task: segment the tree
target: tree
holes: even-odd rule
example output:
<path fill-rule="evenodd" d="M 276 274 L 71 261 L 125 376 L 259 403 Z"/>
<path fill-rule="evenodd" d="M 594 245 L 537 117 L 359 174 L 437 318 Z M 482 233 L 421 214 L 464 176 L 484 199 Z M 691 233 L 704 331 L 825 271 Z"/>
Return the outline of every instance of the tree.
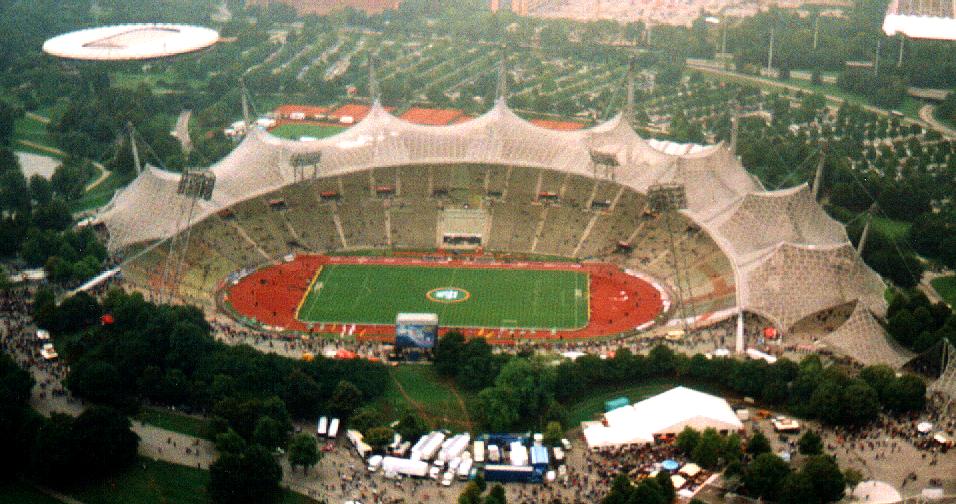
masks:
<path fill-rule="evenodd" d="M 219 503 L 252 503 L 275 502 L 279 495 L 279 484 L 282 474 L 281 468 L 269 452 L 261 446 L 252 445 L 240 454 L 224 452 L 210 467 L 209 494 L 213 501 Z"/>
<path fill-rule="evenodd" d="M 461 362 L 463 348 L 465 343 L 464 337 L 459 331 L 451 331 L 439 338 L 434 350 L 434 363 L 436 372 L 443 376 L 452 377 L 456 375 Z"/>
<path fill-rule="evenodd" d="M 660 471 L 655 478 L 656 482 L 661 490 L 661 494 L 665 503 L 672 503 L 676 498 L 676 490 L 670 477 L 670 474 L 664 471 Z"/>
<path fill-rule="evenodd" d="M 770 453 L 772 450 L 769 440 L 765 437 L 763 433 L 759 431 L 755 431 L 754 433 L 748 441 L 746 449 L 747 453 L 754 457 L 756 457 L 762 454 Z"/>
<path fill-rule="evenodd" d="M 856 487 L 859 483 L 863 481 L 864 476 L 863 476 L 862 472 L 854 468 L 848 468 L 844 470 L 844 477 L 848 487 L 852 489 Z"/>
<path fill-rule="evenodd" d="M 479 486 L 473 481 L 469 481 L 465 486 L 458 498 L 458 504 L 481 504 L 481 494 L 482 492 Z"/>
<path fill-rule="evenodd" d="M 746 470 L 743 476 L 744 485 L 750 495 L 764 498 L 770 500 L 777 500 L 783 483 L 786 478 L 790 473 L 790 469 L 786 463 L 776 455 L 772 453 L 762 453 L 756 457 Z"/>
<path fill-rule="evenodd" d="M 665 489 L 662 489 L 657 479 L 648 478 L 642 481 L 634 490 L 628 502 L 630 504 L 667 504 Z"/>
<path fill-rule="evenodd" d="M 798 443 L 799 452 L 803 455 L 820 455 L 823 451 L 823 445 L 821 437 L 815 431 L 808 430 L 799 438 Z"/>
<path fill-rule="evenodd" d="M 317 447 L 315 437 L 309 434 L 304 433 L 294 436 L 289 444 L 288 456 L 291 467 L 300 466 L 303 468 L 303 473 L 320 461 L 320 453 Z"/>
<path fill-rule="evenodd" d="M 714 428 L 708 428 L 702 434 L 691 455 L 691 459 L 696 463 L 702 467 L 712 470 L 717 468 L 721 450 L 723 444 L 719 434 Z"/>
<path fill-rule="evenodd" d="M 485 504 L 507 504 L 506 492 L 504 488 L 501 484 L 495 484 L 490 490 L 484 501 Z"/>
<path fill-rule="evenodd" d="M 895 379 L 885 388 L 883 400 L 885 406 L 891 411 L 898 412 L 920 411 L 924 409 L 926 397 L 926 386 L 924 382 L 920 377 L 911 374 L 907 374 Z"/>
<path fill-rule="evenodd" d="M 613 480 L 609 493 L 601 500 L 602 504 L 625 504 L 629 503 L 634 492 L 634 486 L 627 474 L 621 473 Z"/>
<path fill-rule="evenodd" d="M 743 454 L 743 450 L 741 444 L 741 437 L 736 433 L 732 432 L 725 437 L 721 452 L 721 456 L 727 464 L 738 463 L 741 461 Z"/>
<path fill-rule="evenodd" d="M 428 428 L 419 416 L 407 411 L 402 417 L 396 429 L 397 432 L 406 440 L 412 440 L 417 438 L 427 432 Z"/>
<path fill-rule="evenodd" d="M 127 416 L 112 408 L 94 405 L 88 408 L 76 418 L 72 425 L 71 435 L 77 457 L 77 466 L 84 475 L 96 477 L 107 476 L 130 466 L 136 461 L 139 438 L 132 430 L 130 421 Z"/>
<path fill-rule="evenodd" d="M 373 450 L 380 451 L 384 449 L 387 445 L 391 443 L 394 437 L 394 431 L 388 427 L 375 427 L 366 431 L 364 441 L 371 446 Z"/>
<path fill-rule="evenodd" d="M 691 427 L 690 426 L 686 426 L 678 435 L 676 439 L 676 444 L 679 450 L 681 450 L 684 454 L 689 455 L 693 452 L 700 440 L 700 433 Z"/>
<path fill-rule="evenodd" d="M 835 502 L 843 498 L 846 486 L 846 479 L 837 464 L 831 457 L 820 455 L 810 457 L 806 460 L 800 470 L 800 475 L 812 484 L 813 492 L 816 498 L 816 502 L 823 503 Z"/>
<path fill-rule="evenodd" d="M 240 454 L 245 450 L 247 445 L 244 439 L 232 429 L 229 429 L 217 435 L 215 439 L 215 445 L 217 450 L 221 453 L 229 453 Z"/>
<path fill-rule="evenodd" d="M 329 401 L 332 413 L 341 418 L 348 418 L 359 404 L 361 404 L 362 397 L 362 393 L 355 385 L 350 382 L 345 380 L 340 380 L 336 386 Z"/>
<path fill-rule="evenodd" d="M 378 409 L 368 406 L 364 406 L 356 410 L 349 420 L 349 427 L 364 433 L 373 428 L 383 424 L 383 419 Z"/>
<path fill-rule="evenodd" d="M 547 424 L 543 434 L 543 440 L 545 444 L 552 446 L 558 446 L 560 443 L 564 435 L 563 429 L 560 422 L 552 421 Z"/>
<path fill-rule="evenodd" d="M 288 431 L 284 425 L 279 421 L 268 416 L 261 416 L 256 423 L 253 435 L 254 442 L 270 450 L 274 450 L 285 447 L 288 439 Z"/>

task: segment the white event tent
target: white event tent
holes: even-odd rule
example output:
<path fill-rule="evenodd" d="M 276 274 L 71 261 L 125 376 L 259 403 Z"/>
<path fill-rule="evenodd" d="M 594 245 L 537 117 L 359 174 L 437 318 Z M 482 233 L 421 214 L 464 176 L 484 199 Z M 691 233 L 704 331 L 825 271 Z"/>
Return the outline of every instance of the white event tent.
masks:
<path fill-rule="evenodd" d="M 581 425 L 588 447 L 593 448 L 652 443 L 656 436 L 676 435 L 688 426 L 700 431 L 709 428 L 713 428 L 719 431 L 736 431 L 742 428 L 742 424 L 729 404 L 722 398 L 684 387 L 677 387 L 637 403 L 612 410 L 604 414 L 604 422 L 586 422 Z"/>

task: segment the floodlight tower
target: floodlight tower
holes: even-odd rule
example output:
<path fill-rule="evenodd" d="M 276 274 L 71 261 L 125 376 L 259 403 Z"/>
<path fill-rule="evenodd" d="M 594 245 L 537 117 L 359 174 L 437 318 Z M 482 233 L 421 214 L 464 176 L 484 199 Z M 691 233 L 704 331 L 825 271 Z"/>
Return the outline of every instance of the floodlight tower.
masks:
<path fill-rule="evenodd" d="M 368 86 L 369 90 L 370 103 L 374 104 L 380 101 L 380 91 L 375 68 L 375 56 L 370 53 L 368 62 L 369 66 L 369 82 Z"/>
<path fill-rule="evenodd" d="M 503 53 L 499 63 L 498 77 L 496 89 L 496 102 L 504 102 L 507 100 L 508 90 L 507 63 L 507 54 L 504 47 L 502 47 Z"/>
<path fill-rule="evenodd" d="M 177 216 L 175 232 L 169 240 L 169 250 L 164 267 L 159 295 L 161 302 L 171 303 L 178 294 L 182 271 L 189 245 L 193 226 L 191 225 L 197 204 L 200 199 L 207 201 L 211 199 L 215 185 L 216 177 L 211 171 L 186 169 L 181 176 L 177 189 L 177 194 L 185 197 Z"/>
<path fill-rule="evenodd" d="M 689 328 L 689 317 L 687 304 L 685 298 L 685 290 L 689 296 L 689 280 L 686 273 L 686 265 L 680 253 L 673 224 L 673 218 L 678 211 L 687 208 L 686 188 L 683 184 L 673 183 L 651 185 L 648 189 L 648 197 L 650 209 L 663 217 L 669 237 L 671 253 L 673 261 L 678 312 L 681 318 L 681 324 L 686 333 Z"/>
<path fill-rule="evenodd" d="M 247 133 L 252 123 L 251 121 L 250 108 L 247 89 L 245 83 L 244 78 L 240 78 L 241 100 L 243 119 Z"/>

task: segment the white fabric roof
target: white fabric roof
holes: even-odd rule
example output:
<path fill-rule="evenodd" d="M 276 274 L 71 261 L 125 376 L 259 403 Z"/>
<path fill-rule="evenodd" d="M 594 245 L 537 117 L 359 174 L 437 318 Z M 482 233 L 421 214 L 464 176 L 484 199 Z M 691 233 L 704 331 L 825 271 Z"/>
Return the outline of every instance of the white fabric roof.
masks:
<path fill-rule="evenodd" d="M 884 32 L 889 36 L 900 34 L 913 38 L 944 40 L 956 40 L 956 0 L 893 0 L 889 5 L 883 25 Z"/>
<path fill-rule="evenodd" d="M 604 414 L 607 427 L 599 423 L 583 425 L 583 430 L 590 448 L 652 442 L 655 435 L 676 434 L 688 426 L 700 431 L 709 428 L 720 430 L 735 431 L 742 428 L 742 424 L 725 399 L 684 387 L 677 387 L 629 406 L 621 407 Z"/>
<path fill-rule="evenodd" d="M 171 56 L 199 50 L 215 44 L 219 39 L 219 33 L 212 29 L 196 26 L 169 24 L 128 24 L 99 27 L 70 32 L 47 40 L 41 49 L 48 54 L 62 58 L 105 61 L 114 60 L 138 60 Z"/>
<path fill-rule="evenodd" d="M 590 153 L 595 150 L 615 156 L 619 164 L 613 181 L 643 195 L 654 184 L 679 183 L 686 187 L 688 207 L 683 214 L 703 228 L 727 256 L 734 270 L 738 307 L 763 315 L 783 329 L 813 312 L 862 299 L 872 313 L 885 313 L 884 284 L 859 258 L 841 226 L 826 215 L 804 185 L 781 191 L 767 191 L 749 174 L 731 150 L 723 144 L 692 149 L 681 155 L 670 155 L 655 148 L 636 133 L 621 114 L 588 130 L 552 131 L 521 119 L 500 98 L 489 112 L 473 120 L 450 126 L 415 125 L 389 114 L 377 101 L 363 121 L 339 134 L 308 143 L 281 139 L 254 128 L 234 151 L 208 169 L 217 177 L 212 201 L 199 201 L 190 223 L 184 222 L 189 200 L 176 194 L 179 175 L 152 168 L 146 170 L 96 217 L 110 230 L 110 249 L 114 251 L 138 243 L 167 238 L 187 225 L 195 224 L 219 210 L 302 181 L 304 174 L 291 166 L 293 155 L 322 153 L 317 172 L 325 178 L 382 167 L 422 164 L 451 165 L 458 163 L 495 164 L 549 169 L 591 177 L 595 176 Z"/>
<path fill-rule="evenodd" d="M 902 502 L 902 496 L 898 490 L 888 483 L 874 480 L 870 480 L 859 483 L 852 491 L 852 496 L 856 501 L 863 502 L 870 504 L 894 504 Z"/>

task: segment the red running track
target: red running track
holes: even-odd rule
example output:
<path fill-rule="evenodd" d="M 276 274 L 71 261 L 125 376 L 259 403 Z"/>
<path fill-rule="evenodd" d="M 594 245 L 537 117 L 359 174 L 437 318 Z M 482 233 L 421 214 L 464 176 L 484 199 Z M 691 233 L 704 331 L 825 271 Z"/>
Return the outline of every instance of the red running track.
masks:
<path fill-rule="evenodd" d="M 437 267 L 540 269 L 583 271 L 590 274 L 590 323 L 583 329 L 560 331 L 501 330 L 497 328 L 476 328 L 457 329 L 469 337 L 483 336 L 493 343 L 506 344 L 519 339 L 582 339 L 612 335 L 632 330 L 654 320 L 663 310 L 662 292 L 646 280 L 627 274 L 616 266 L 602 263 L 494 262 L 489 263 L 466 260 L 429 261 L 413 258 L 379 257 L 353 257 L 310 255 L 300 255 L 290 262 L 263 267 L 226 288 L 223 299 L 241 316 L 253 319 L 278 331 L 292 331 L 309 332 L 309 326 L 295 318 L 296 311 L 308 288 L 318 267 L 329 264 L 411 265 Z M 391 341 L 394 337 L 394 325 L 357 325 L 353 334 L 359 341 Z M 337 333 L 342 330 L 343 324 L 325 325 L 323 333 Z M 318 324 L 311 329 L 319 333 Z"/>

